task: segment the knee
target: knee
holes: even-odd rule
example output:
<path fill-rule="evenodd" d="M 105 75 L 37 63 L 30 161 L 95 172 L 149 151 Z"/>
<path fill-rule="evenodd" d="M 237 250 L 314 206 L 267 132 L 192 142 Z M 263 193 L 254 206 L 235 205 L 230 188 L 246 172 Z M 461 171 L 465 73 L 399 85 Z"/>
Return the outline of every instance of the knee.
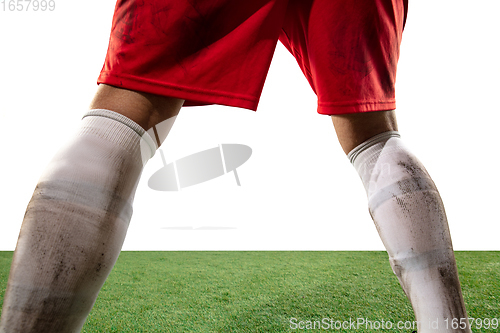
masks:
<path fill-rule="evenodd" d="M 90 106 L 91 109 L 107 109 L 122 114 L 140 125 L 143 129 L 147 130 L 161 122 L 177 115 L 185 100 L 131 90 L 116 87 L 104 84 L 100 84 L 96 94 Z"/>
<path fill-rule="evenodd" d="M 389 131 L 398 131 L 395 110 L 389 110 L 387 111 L 382 111 L 358 113 L 351 114 L 335 115 L 330 116 L 337 134 L 338 140 L 346 154 L 362 143 L 379 134 Z"/>

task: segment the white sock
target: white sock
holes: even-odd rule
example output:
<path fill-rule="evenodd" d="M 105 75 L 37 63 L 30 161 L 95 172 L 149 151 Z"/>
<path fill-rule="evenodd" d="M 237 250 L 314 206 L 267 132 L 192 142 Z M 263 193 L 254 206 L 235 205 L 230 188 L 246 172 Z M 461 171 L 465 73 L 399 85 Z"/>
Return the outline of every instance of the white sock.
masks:
<path fill-rule="evenodd" d="M 453 329 L 452 321 L 462 321 L 464 327 L 467 318 L 459 282 L 453 249 L 444 207 L 437 189 L 431 178 L 423 166 L 413 154 L 403 145 L 398 132 L 385 132 L 374 137 L 355 148 L 348 155 L 361 178 L 367 193 L 370 213 L 388 253 L 391 265 L 413 307 L 419 326 L 419 333 L 432 332 L 471 332 L 467 329 Z"/>
<path fill-rule="evenodd" d="M 107 110 L 92 110 L 84 116 L 78 133 L 51 161 L 39 181 L 26 212 L 13 260 L 3 307 L 0 329 L 1 333 L 26 332 L 79 332 L 120 252 L 132 213 L 133 197 L 145 162 L 154 154 L 156 146 L 151 137 L 137 124 L 118 113 Z"/>

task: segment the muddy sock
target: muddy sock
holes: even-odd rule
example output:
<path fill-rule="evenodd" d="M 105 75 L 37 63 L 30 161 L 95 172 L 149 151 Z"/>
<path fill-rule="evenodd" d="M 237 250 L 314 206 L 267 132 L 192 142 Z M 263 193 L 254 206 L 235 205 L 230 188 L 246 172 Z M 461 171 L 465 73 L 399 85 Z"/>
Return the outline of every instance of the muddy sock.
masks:
<path fill-rule="evenodd" d="M 154 154 L 156 147 L 152 139 L 140 126 L 120 114 L 106 110 L 92 110 L 84 116 L 78 133 L 51 161 L 39 181 L 26 211 L 11 268 L 0 324 L 0 333 L 10 333 L 79 332 L 120 252 L 132 214 L 132 203 L 136 187 L 145 162 Z"/>
<path fill-rule="evenodd" d="M 348 156 L 361 177 L 368 196 L 369 209 L 379 234 L 387 250 L 392 268 L 411 303 L 420 326 L 418 332 L 470 332 L 470 329 L 453 329 L 452 321 L 465 324 L 467 318 L 457 272 L 457 268 L 444 207 L 436 186 L 422 164 L 403 144 L 397 132 L 385 132 L 370 139 L 352 150 Z"/>

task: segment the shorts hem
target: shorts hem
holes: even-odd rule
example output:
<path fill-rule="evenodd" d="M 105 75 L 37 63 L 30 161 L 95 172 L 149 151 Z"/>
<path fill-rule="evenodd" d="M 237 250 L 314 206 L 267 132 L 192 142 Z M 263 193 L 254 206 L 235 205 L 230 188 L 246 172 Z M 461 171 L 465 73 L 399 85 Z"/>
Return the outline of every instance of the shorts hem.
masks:
<path fill-rule="evenodd" d="M 336 103 L 319 103 L 317 111 L 319 114 L 328 115 L 337 115 L 357 113 L 370 112 L 383 111 L 392 110 L 396 109 L 396 103 L 393 99 L 393 101 L 381 102 L 370 102 L 358 103 L 360 102 L 338 104 Z"/>
<path fill-rule="evenodd" d="M 253 111 L 257 110 L 259 99 L 252 98 L 248 96 L 239 96 L 232 93 L 199 89 L 188 88 L 176 85 L 150 80 L 129 75 L 117 74 L 102 71 L 98 78 L 97 84 L 106 84 L 120 88 L 144 92 L 169 97 L 183 99 L 185 100 L 184 106 L 199 106 L 216 104 L 247 109 Z"/>

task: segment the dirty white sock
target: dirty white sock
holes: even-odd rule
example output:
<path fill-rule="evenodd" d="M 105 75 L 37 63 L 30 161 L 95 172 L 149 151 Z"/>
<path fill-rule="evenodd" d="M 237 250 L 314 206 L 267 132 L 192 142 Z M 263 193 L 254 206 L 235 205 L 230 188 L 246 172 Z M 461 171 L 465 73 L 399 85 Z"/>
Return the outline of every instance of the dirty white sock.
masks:
<path fill-rule="evenodd" d="M 466 327 L 466 313 L 458 277 L 451 239 L 444 207 L 436 186 L 422 164 L 403 144 L 398 132 L 390 131 L 378 135 L 361 144 L 350 152 L 348 156 L 361 178 L 367 193 L 370 213 L 389 256 L 391 265 L 413 307 L 419 326 L 419 333 L 434 332 L 470 332 L 469 328 L 453 329 L 452 322 L 458 322 L 459 326 Z"/>
<path fill-rule="evenodd" d="M 74 137 L 52 160 L 39 180 L 25 215 L 13 260 L 3 307 L 0 329 L 1 333 L 79 332 L 120 252 L 132 214 L 132 204 L 135 192 L 144 164 L 154 154 L 156 146 L 152 138 L 138 125 L 124 116 L 110 110 L 91 110 L 82 118 L 81 127 Z"/>

